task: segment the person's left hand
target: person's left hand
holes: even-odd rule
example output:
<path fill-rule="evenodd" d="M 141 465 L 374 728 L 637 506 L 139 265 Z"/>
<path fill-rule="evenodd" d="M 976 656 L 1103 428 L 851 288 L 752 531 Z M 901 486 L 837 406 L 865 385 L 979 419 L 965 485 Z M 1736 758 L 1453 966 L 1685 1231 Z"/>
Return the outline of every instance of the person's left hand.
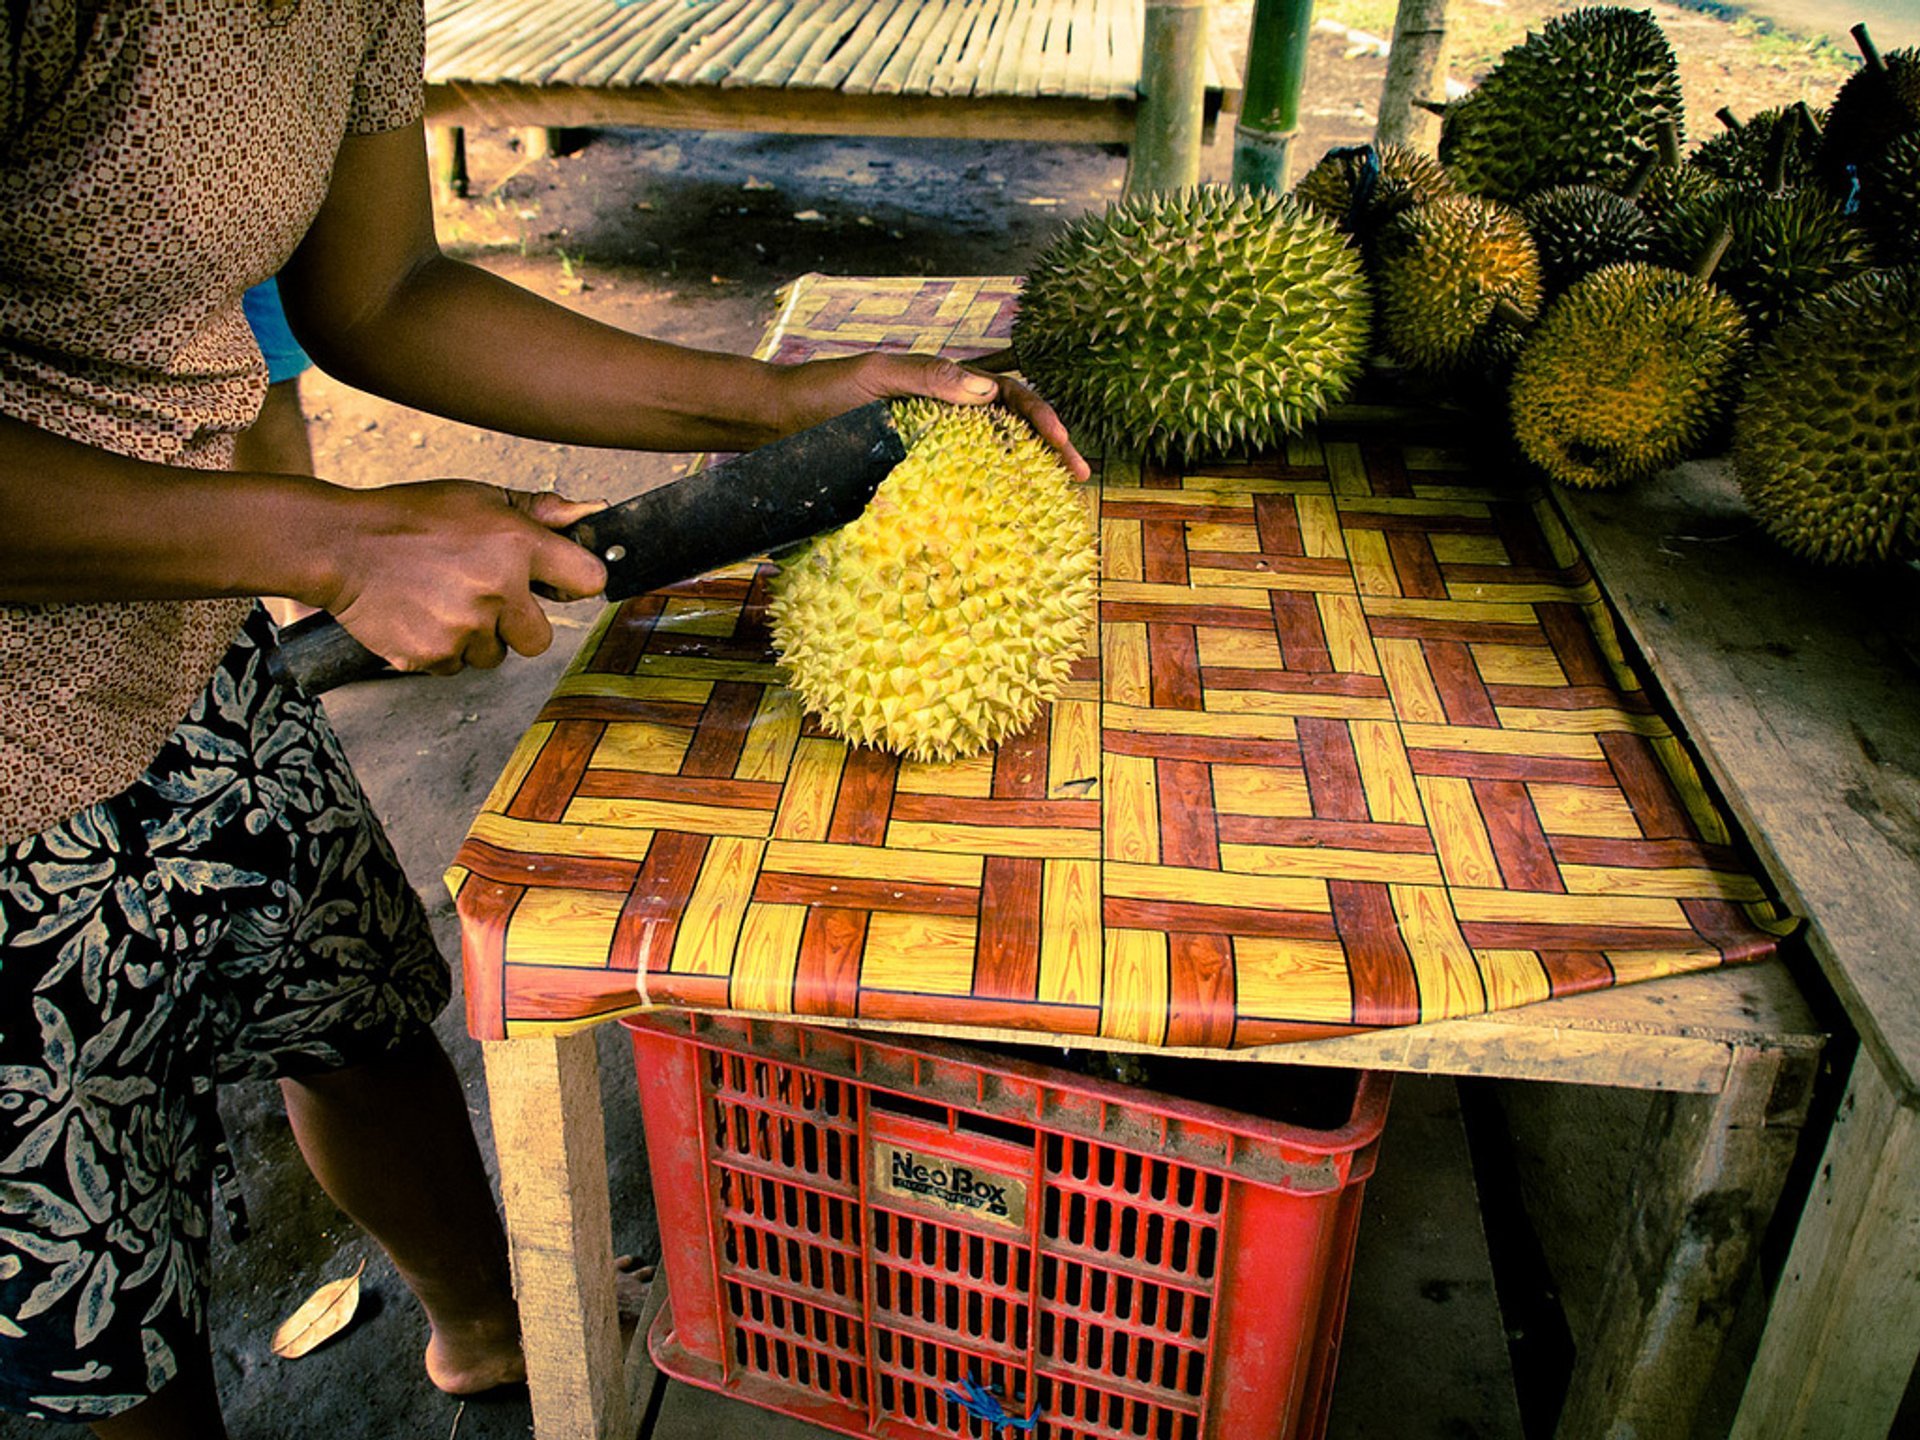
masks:
<path fill-rule="evenodd" d="M 981 374 L 951 360 L 929 355 L 875 352 L 856 356 L 814 361 L 777 368 L 779 421 L 782 434 L 804 429 L 876 399 L 922 396 L 965 404 L 998 403 L 1026 419 L 1043 441 L 1054 449 L 1075 479 L 1086 480 L 1091 469 L 1079 453 L 1055 411 L 1029 386 L 1013 376 Z"/>

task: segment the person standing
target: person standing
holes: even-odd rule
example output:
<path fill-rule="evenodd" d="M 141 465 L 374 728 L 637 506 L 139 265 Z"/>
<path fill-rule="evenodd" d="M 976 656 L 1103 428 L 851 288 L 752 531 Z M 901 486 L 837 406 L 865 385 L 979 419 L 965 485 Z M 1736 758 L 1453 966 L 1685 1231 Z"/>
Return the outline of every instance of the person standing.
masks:
<path fill-rule="evenodd" d="M 745 449 L 879 397 L 910 394 L 1014 406 L 1084 472 L 1054 414 L 1025 387 L 925 357 L 879 355 L 785 367 L 662 343 L 596 323 L 442 255 L 434 241 L 422 127 L 421 0 L 8 0 L 0 44 L 0 1409 L 87 1422 L 107 1440 L 224 1436 L 205 1331 L 211 1195 L 220 1155 L 213 1087 L 235 1077 L 279 1077 L 301 1149 L 329 1194 L 384 1245 L 429 1318 L 428 1375 L 449 1393 L 470 1394 L 524 1374 L 499 1222 L 452 1068 L 428 1028 L 450 988 L 421 911 L 317 704 L 265 675 L 271 628 L 251 596 L 279 594 L 328 611 L 399 668 L 445 673 L 546 649 L 552 630 L 530 584 L 584 598 L 605 583 L 599 560 L 553 532 L 593 507 L 459 478 L 365 490 L 231 465 L 235 436 L 256 418 L 268 379 L 240 308 L 243 291 L 277 272 L 292 329 L 320 365 L 352 386 L 451 418 L 563 443 L 674 450 Z"/>

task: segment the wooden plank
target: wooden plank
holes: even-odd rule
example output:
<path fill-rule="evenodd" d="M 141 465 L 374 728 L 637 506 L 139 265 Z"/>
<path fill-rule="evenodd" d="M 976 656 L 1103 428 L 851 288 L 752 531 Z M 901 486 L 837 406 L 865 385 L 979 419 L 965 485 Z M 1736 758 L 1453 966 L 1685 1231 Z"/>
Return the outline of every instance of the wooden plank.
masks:
<path fill-rule="evenodd" d="M 1878 1440 L 1889 1435 L 1920 1346 L 1920 1172 L 1920 1119 L 1863 1050 L 1831 1132 L 1772 1304 L 1771 1312 L 1731 1434 L 1735 1440 Z"/>
<path fill-rule="evenodd" d="M 1808 917 L 1808 942 L 1877 1065 L 1907 1107 L 1920 1103 L 1920 999 L 1913 984 L 1916 938 L 1920 933 L 1920 703 L 1920 677 L 1910 657 L 1920 652 L 1920 573 L 1889 569 L 1871 577 L 1813 571 L 1788 561 L 1755 529 L 1723 465 L 1703 462 L 1680 467 L 1648 484 L 1615 494 L 1556 492 L 1556 500 L 1720 790 L 1792 912 Z"/>
<path fill-rule="evenodd" d="M 536 1431 L 543 1436 L 571 1436 L 586 1440 L 630 1440 L 639 1424 L 627 1393 L 615 1300 L 605 1129 L 594 1035 L 581 1033 L 555 1039 L 546 1037 L 488 1043 L 482 1048 Z"/>
<path fill-rule="evenodd" d="M 1565 1440 L 1600 1434 L 1632 1434 L 1647 1440 L 1688 1440 L 1757 1257 L 1759 1242 L 1773 1213 L 1797 1144 L 1812 1087 L 1815 1057 L 1809 1053 L 1758 1052 L 1736 1046 L 1726 1087 L 1715 1097 L 1661 1095 L 1655 1100 L 1628 1186 L 1625 1229 L 1613 1248 L 1589 1342 L 1583 1345 L 1556 1431 Z"/>
<path fill-rule="evenodd" d="M 1133 136 L 1132 103 L 1061 98 L 1042 102 L 997 94 L 981 97 L 882 96 L 801 85 L 797 79 L 783 88 L 608 85 L 542 86 L 456 82 L 428 87 L 427 116 L 429 124 L 475 126 L 621 127 L 961 139 L 1015 139 L 1052 143 L 1128 144 Z"/>

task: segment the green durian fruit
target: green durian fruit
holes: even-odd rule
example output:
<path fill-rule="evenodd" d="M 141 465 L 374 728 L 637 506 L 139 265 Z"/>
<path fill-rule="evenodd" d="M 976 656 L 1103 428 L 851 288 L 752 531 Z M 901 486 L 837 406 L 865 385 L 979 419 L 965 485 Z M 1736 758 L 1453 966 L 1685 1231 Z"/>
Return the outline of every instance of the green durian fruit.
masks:
<path fill-rule="evenodd" d="M 1517 352 L 1527 323 L 1537 314 L 1541 298 L 1541 274 L 1537 250 L 1519 211 L 1484 198 L 1457 195 L 1407 210 L 1381 231 L 1376 271 L 1381 337 L 1390 355 L 1411 369 L 1442 378 L 1470 369 L 1502 366 Z"/>
<path fill-rule="evenodd" d="M 1717 194 L 1726 187 L 1703 170 L 1688 164 L 1656 165 L 1635 199 L 1643 213 L 1658 228 L 1676 211 Z"/>
<path fill-rule="evenodd" d="M 1719 112 L 1729 128 L 1705 141 L 1686 162 L 1726 186 L 1773 188 L 1781 184 L 1797 188 L 1813 183 L 1825 111 L 1809 110 L 1812 125 L 1807 124 L 1796 106 L 1762 110 L 1743 123 L 1734 121 L 1729 111 Z"/>
<path fill-rule="evenodd" d="M 1734 238 L 1713 279 L 1739 303 L 1757 334 L 1772 329 L 1818 293 L 1869 268 L 1872 259 L 1863 233 L 1836 205 L 1815 189 L 1783 193 L 1727 188 L 1674 210 L 1661 227 L 1657 258 L 1676 266 L 1691 266 L 1722 228 L 1731 226 Z"/>
<path fill-rule="evenodd" d="M 1655 240 L 1654 227 L 1636 203 L 1595 185 L 1555 187 L 1523 200 L 1521 209 L 1539 253 L 1545 290 L 1549 295 L 1556 294 L 1601 267 L 1648 258 Z"/>
<path fill-rule="evenodd" d="M 1643 262 L 1605 267 L 1585 277 L 1553 301 L 1529 337 L 1516 366 L 1510 391 L 1510 411 L 1517 441 L 1526 457 L 1555 479 L 1574 487 L 1611 487 L 1649 476 L 1691 453 L 1716 428 L 1732 396 L 1747 329 L 1738 307 L 1707 281 Z"/>
<path fill-rule="evenodd" d="M 1445 108 L 1439 154 L 1462 190 L 1509 201 L 1555 185 L 1592 183 L 1618 189 L 1628 181 L 1643 157 L 1655 152 L 1657 126 L 1664 120 L 1679 125 L 1684 114 L 1675 54 L 1649 12 L 1613 7 L 1587 7 L 1555 18 L 1507 53 L 1474 91 Z"/>
<path fill-rule="evenodd" d="M 1877 254 L 1891 265 L 1920 261 L 1920 131 L 1893 141 L 1861 174 L 1860 218 L 1871 235 Z"/>
<path fill-rule="evenodd" d="M 1064 227 L 1030 268 L 1012 330 L 1013 349 L 1026 376 L 1058 410 L 1083 448 L 1185 458 L 1237 449 L 1263 449 L 1301 428 L 1346 394 L 1364 367 L 1372 318 L 1368 287 L 1359 256 L 1329 220 L 1284 196 L 1241 188 L 1204 187 L 1194 190 L 1131 197 Z"/>
<path fill-rule="evenodd" d="M 1400 212 L 1455 192 L 1452 179 L 1436 159 L 1400 145 L 1344 147 L 1331 150 L 1294 185 L 1293 198 L 1331 220 L 1343 231 L 1365 240 Z"/>
<path fill-rule="evenodd" d="M 1863 273 L 1813 299 L 1762 347 L 1751 365 L 1734 418 L 1732 466 L 1747 501 L 1765 529 L 1790 550 L 1822 562 L 1851 563 L 1920 558 L 1920 266 Z"/>
<path fill-rule="evenodd" d="M 1855 179 L 1896 140 L 1920 129 L 1920 49 L 1910 48 L 1890 52 L 1882 60 L 1863 37 L 1862 44 L 1868 62 L 1843 83 L 1829 110 L 1816 161 L 1820 180 L 1832 196 L 1844 204 L 1853 196 Z"/>
<path fill-rule="evenodd" d="M 892 411 L 909 449 L 859 518 L 785 557 L 770 587 L 769 611 L 775 648 L 805 706 L 833 735 L 926 762 L 974 755 L 1025 729 L 1064 685 L 1092 630 L 1097 569 L 1094 527 L 1086 498 L 1054 455 L 1021 420 L 998 407 L 957 406 L 924 399 L 897 402 Z"/>

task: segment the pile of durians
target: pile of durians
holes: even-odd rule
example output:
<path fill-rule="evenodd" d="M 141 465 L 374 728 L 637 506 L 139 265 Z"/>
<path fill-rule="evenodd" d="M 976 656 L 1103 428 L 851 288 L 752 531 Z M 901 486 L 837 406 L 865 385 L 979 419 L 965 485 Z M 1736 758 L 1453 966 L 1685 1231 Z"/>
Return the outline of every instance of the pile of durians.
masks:
<path fill-rule="evenodd" d="M 1681 87 L 1673 51 L 1649 12 L 1594 6 L 1559 16 L 1507 53 L 1474 90 L 1444 108 L 1438 160 L 1392 146 L 1330 151 L 1286 197 L 1221 187 L 1132 198 L 1066 226 L 1031 268 L 1013 335 L 1016 361 L 1087 444 L 1176 459 L 1267 446 L 1345 397 L 1372 359 L 1442 386 L 1500 387 L 1520 450 L 1545 473 L 1570 486 L 1621 485 L 1728 442 L 1742 487 L 1766 528 L 1794 551 L 1828 562 L 1920 557 L 1920 49 L 1881 54 L 1856 26 L 1865 62 L 1822 110 L 1802 105 L 1745 119 L 1721 112 L 1724 131 L 1684 155 Z"/>
<path fill-rule="evenodd" d="M 1332 152 L 1299 182 L 1295 196 L 1334 217 L 1365 255 L 1376 298 L 1379 348 L 1389 360 L 1431 379 L 1500 377 L 1518 448 L 1546 474 L 1574 487 L 1623 485 L 1730 441 L 1734 470 L 1757 517 L 1787 547 L 1823 562 L 1920 558 L 1920 50 L 1879 54 L 1863 26 L 1854 30 L 1865 60 L 1822 111 L 1802 105 L 1740 119 L 1721 111 L 1722 131 L 1682 158 L 1684 120 L 1676 57 L 1650 13 L 1596 6 L 1557 17 L 1506 54 L 1476 89 L 1444 108 L 1438 160 L 1393 148 Z"/>

